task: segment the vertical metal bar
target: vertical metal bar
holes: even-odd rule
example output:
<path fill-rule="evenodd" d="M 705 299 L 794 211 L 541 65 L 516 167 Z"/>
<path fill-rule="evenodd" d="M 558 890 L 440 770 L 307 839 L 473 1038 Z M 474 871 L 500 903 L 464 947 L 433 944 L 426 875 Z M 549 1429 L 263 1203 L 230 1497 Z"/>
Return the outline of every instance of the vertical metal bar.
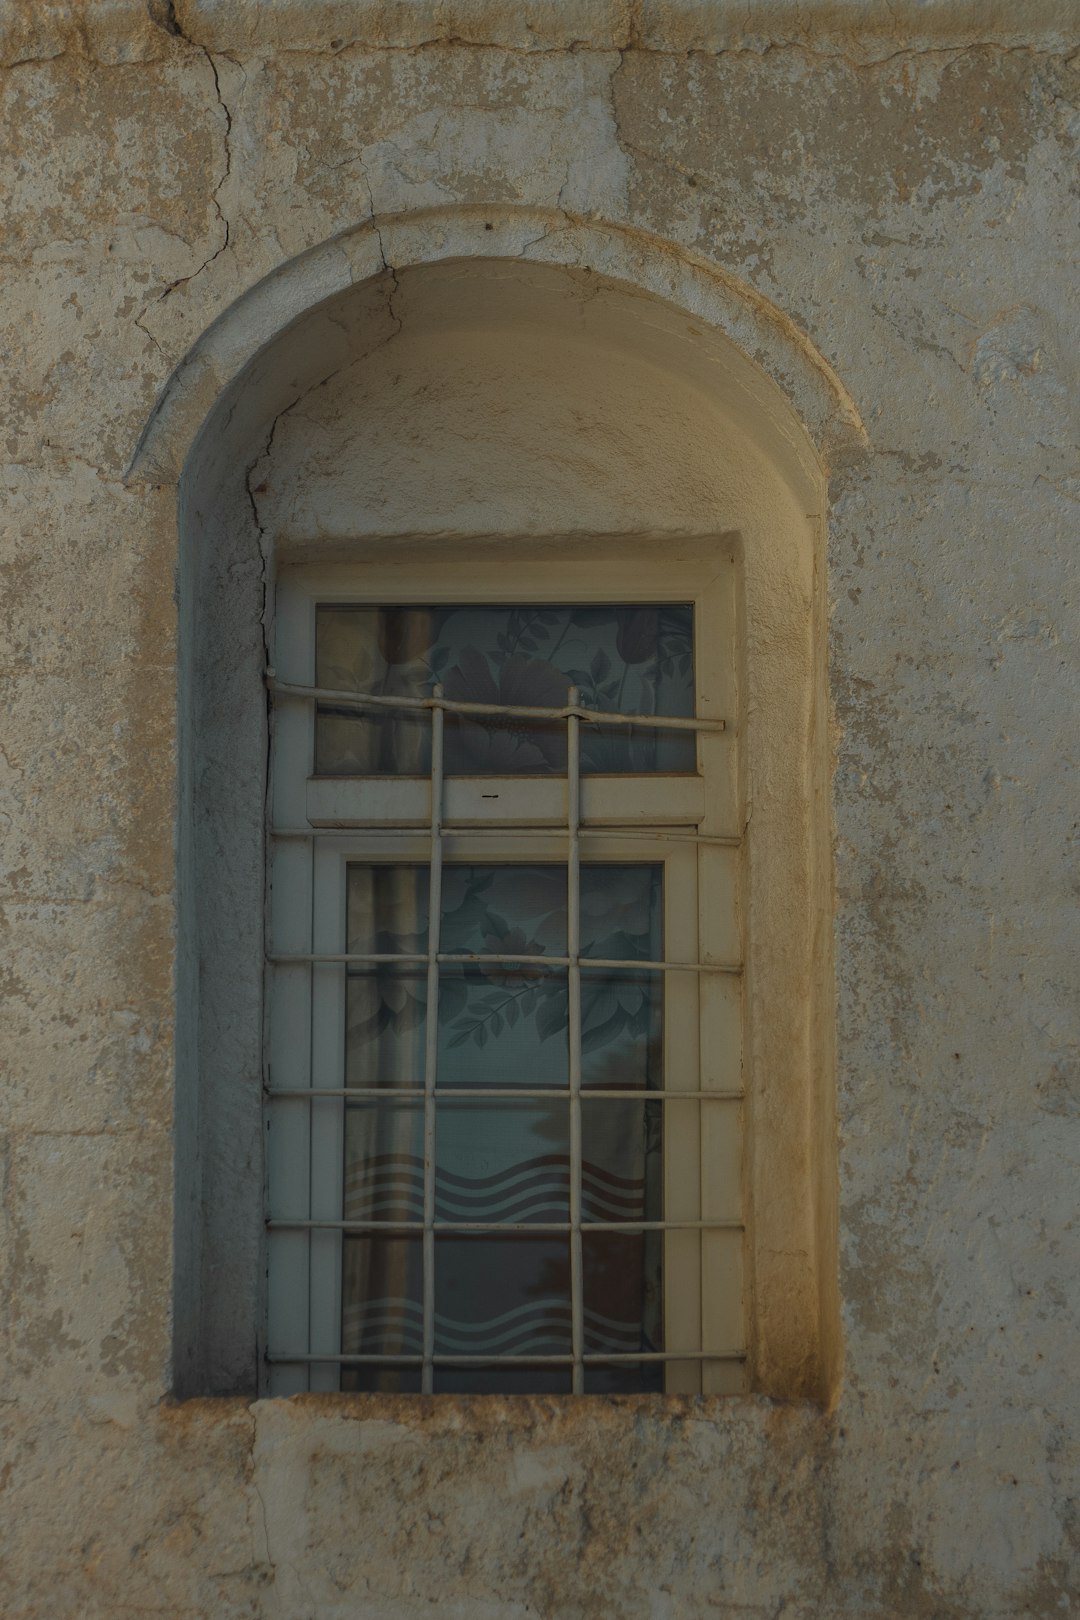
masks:
<path fill-rule="evenodd" d="M 314 1080 L 315 1009 L 315 983 L 317 968 L 313 961 L 308 970 L 308 1086 L 312 1087 Z M 307 1192 L 309 1219 L 314 1216 L 313 1148 L 315 1099 L 309 1097 L 307 1107 L 308 1118 L 307 1147 Z M 308 1232 L 307 1237 L 307 1309 L 306 1342 L 310 1351 L 312 1346 L 313 1309 L 312 1286 L 314 1274 L 313 1254 L 314 1232 Z M 316 920 L 315 891 L 317 844 L 313 838 L 310 842 L 311 857 L 310 868 L 310 901 L 308 921 L 308 940 L 314 953 Z M 312 1367 L 307 1367 L 305 1382 L 309 1393 L 312 1387 Z"/>
<path fill-rule="evenodd" d="M 424 1210 L 422 1267 L 423 1271 L 423 1342 L 422 1393 L 433 1393 L 435 1325 L 435 1179 L 436 1089 L 438 1053 L 439 950 L 440 944 L 443 840 L 442 825 L 444 773 L 443 759 L 444 710 L 437 706 L 431 712 L 431 797 L 429 879 L 428 956 L 425 1038 L 424 1102 Z M 432 696 L 442 699 L 443 686 L 436 684 Z"/>
<path fill-rule="evenodd" d="M 584 1343 L 581 1211 L 582 1199 L 581 1038 L 580 907 L 580 721 L 575 714 L 567 716 L 567 919 L 570 1145 L 570 1215 L 573 1394 L 584 1393 Z M 578 688 L 570 687 L 567 705 L 576 705 L 579 697 Z"/>

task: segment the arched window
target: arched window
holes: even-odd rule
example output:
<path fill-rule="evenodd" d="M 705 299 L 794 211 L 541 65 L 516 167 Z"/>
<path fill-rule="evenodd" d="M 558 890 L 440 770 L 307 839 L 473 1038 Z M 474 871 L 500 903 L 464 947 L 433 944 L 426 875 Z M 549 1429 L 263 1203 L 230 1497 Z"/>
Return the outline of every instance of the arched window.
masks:
<path fill-rule="evenodd" d="M 349 1388 L 437 1392 L 735 1392 L 743 1387 L 740 936 L 736 902 L 741 824 L 735 765 L 735 558 L 718 542 L 668 542 L 661 550 L 596 537 L 552 547 L 536 562 L 517 541 L 459 542 L 425 563 L 287 568 L 279 576 L 275 655 L 268 1133 L 270 1391 Z"/>
<path fill-rule="evenodd" d="M 177 1387 L 181 1392 L 322 1389 L 827 1393 L 837 1367 L 832 1247 L 829 882 L 821 593 L 822 475 L 809 441 L 781 392 L 718 330 L 659 298 L 588 270 L 476 257 L 423 265 L 348 287 L 290 325 L 240 371 L 209 416 L 182 476 L 181 956 L 177 1157 Z"/>

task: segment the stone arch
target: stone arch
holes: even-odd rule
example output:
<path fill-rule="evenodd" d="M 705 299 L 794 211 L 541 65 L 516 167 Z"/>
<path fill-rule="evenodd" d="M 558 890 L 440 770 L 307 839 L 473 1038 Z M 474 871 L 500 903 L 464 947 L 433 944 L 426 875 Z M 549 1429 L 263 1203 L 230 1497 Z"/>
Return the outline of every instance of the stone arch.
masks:
<path fill-rule="evenodd" d="M 822 462 L 830 467 L 866 442 L 857 408 L 834 370 L 789 316 L 743 281 L 697 255 L 649 233 L 604 222 L 571 220 L 556 210 L 501 206 L 431 209 L 360 224 L 284 263 L 247 291 L 202 333 L 172 372 L 135 448 L 128 474 L 130 482 L 177 483 L 185 460 L 207 419 L 253 359 L 321 303 L 403 267 L 478 258 L 551 265 L 596 273 L 669 303 L 728 339 L 783 391 Z"/>
<path fill-rule="evenodd" d="M 862 427 L 839 381 L 787 318 L 733 278 L 641 233 L 513 209 L 426 212 L 360 227 L 292 261 L 250 291 L 204 333 L 172 376 L 132 459 L 131 479 L 179 484 L 180 727 L 175 1386 L 181 1393 L 253 1391 L 262 1275 L 262 976 L 266 745 L 265 671 L 270 648 L 274 570 L 285 561 L 394 554 L 422 559 L 427 549 L 511 535 L 535 550 L 548 535 L 618 534 L 661 546 L 683 536 L 724 536 L 741 561 L 744 601 L 747 982 L 750 1014 L 751 1358 L 756 1389 L 827 1398 L 838 1378 L 831 1034 L 831 861 L 828 820 L 823 548 L 826 469 L 858 453 Z"/>

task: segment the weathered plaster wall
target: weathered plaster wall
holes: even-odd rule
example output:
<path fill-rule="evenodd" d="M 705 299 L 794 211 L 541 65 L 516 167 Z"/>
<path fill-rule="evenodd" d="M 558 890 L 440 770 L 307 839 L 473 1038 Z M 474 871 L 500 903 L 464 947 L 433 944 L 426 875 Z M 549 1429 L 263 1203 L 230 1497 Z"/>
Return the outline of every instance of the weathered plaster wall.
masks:
<path fill-rule="evenodd" d="M 4 479 L 4 1043 L 0 1607 L 5 1616 L 538 1616 L 1039 1617 L 1067 1613 L 1079 1600 L 1075 1190 L 1080 1128 L 1075 857 L 1077 148 L 1080 143 L 1080 31 L 1065 5 L 667 5 L 518 8 L 180 0 L 174 5 L 10 3 L 0 11 L 5 76 Z M 175 489 L 124 479 L 137 440 L 171 369 L 212 321 L 265 274 L 337 233 L 417 210 L 496 205 L 649 234 L 748 283 L 835 369 L 868 431 L 869 453 L 834 463 L 829 529 L 831 693 L 835 703 L 840 1243 L 847 1374 L 835 1412 L 749 1400 L 699 1404 L 169 1403 L 175 748 Z"/>

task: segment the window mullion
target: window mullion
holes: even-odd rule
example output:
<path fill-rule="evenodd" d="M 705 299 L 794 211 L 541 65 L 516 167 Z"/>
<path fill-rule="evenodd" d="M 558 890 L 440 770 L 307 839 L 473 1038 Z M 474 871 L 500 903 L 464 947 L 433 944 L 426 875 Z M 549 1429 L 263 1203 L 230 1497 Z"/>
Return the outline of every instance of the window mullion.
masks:
<path fill-rule="evenodd" d="M 438 1050 L 439 958 L 442 900 L 443 833 L 442 828 L 444 773 L 443 767 L 444 711 L 440 706 L 431 710 L 431 798 L 427 990 L 426 1005 L 424 1086 L 424 1143 L 423 1300 L 423 1342 L 422 1393 L 432 1393 L 434 1380 L 435 1304 L 435 1157 Z M 439 700 L 443 695 L 442 685 L 435 685 L 433 696 Z"/>
<path fill-rule="evenodd" d="M 582 1186 L 581 1044 L 582 1040 L 580 949 L 580 723 L 576 713 L 567 714 L 567 909 L 570 1181 L 572 1349 L 573 1356 L 572 1393 L 584 1394 L 584 1329 L 581 1220 Z M 572 708 L 578 701 L 578 687 L 568 689 L 568 708 Z"/>

